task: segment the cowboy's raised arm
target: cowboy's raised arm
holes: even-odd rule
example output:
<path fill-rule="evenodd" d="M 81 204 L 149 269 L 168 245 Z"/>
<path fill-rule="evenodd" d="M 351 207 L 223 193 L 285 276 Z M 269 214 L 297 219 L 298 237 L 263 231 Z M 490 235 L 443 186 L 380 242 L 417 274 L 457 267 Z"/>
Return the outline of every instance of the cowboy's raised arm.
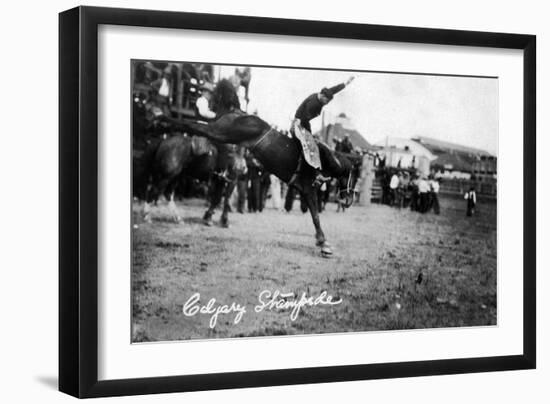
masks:
<path fill-rule="evenodd" d="M 344 83 L 339 84 L 329 89 L 332 93 L 334 95 L 342 90 L 354 80 L 354 76 L 352 76 Z"/>

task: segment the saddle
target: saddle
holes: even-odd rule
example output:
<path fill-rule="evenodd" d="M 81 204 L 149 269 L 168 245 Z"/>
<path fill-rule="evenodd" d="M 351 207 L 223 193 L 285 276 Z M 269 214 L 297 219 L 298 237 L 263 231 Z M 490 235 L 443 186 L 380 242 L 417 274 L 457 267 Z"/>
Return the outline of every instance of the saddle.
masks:
<path fill-rule="evenodd" d="M 318 145 L 315 139 L 311 133 L 300 125 L 299 121 L 295 120 L 292 124 L 292 130 L 296 138 L 300 141 L 302 148 L 305 161 L 312 167 L 321 170 L 321 163 Z"/>

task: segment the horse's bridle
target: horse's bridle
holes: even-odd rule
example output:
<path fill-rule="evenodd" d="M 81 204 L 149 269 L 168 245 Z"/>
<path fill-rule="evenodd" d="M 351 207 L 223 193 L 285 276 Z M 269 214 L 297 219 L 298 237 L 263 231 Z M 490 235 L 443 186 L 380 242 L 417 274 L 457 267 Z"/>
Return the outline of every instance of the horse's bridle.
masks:
<path fill-rule="evenodd" d="M 345 200 L 344 206 L 349 207 L 354 203 L 355 199 L 355 195 L 357 192 L 355 189 L 355 185 L 353 190 L 351 190 L 351 186 L 352 174 L 353 170 L 350 170 L 350 172 L 347 181 L 346 188 L 339 191 L 339 194 L 340 200 Z M 343 193 L 345 193 L 345 197 L 343 199 L 342 196 Z M 351 193 L 351 202 L 349 196 Z"/>

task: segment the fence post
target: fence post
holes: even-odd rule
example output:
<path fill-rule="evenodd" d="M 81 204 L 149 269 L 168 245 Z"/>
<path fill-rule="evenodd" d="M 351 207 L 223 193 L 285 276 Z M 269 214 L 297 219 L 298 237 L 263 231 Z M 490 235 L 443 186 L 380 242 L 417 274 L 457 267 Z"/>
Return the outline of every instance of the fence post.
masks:
<path fill-rule="evenodd" d="M 363 160 L 361 170 L 360 189 L 360 193 L 359 206 L 365 206 L 370 205 L 371 201 L 372 184 L 374 179 L 373 162 L 373 158 L 366 154 L 363 156 Z"/>

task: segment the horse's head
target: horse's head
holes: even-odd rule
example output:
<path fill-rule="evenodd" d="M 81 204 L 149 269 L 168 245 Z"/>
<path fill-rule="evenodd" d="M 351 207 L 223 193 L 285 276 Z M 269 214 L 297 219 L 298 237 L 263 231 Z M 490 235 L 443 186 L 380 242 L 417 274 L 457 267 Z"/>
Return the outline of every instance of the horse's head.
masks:
<path fill-rule="evenodd" d="M 339 202 L 346 208 L 351 206 L 357 198 L 359 191 L 357 186 L 360 176 L 361 178 L 362 162 L 362 156 L 337 152 L 334 152 L 335 156 L 343 167 L 343 169 L 340 175 L 336 177 L 337 185 L 337 197 Z"/>
<path fill-rule="evenodd" d="M 361 155 L 331 151 L 328 146 L 321 142 L 318 143 L 323 171 L 324 174 L 336 179 L 336 183 L 339 201 L 347 207 L 351 206 L 355 199 L 358 192 L 356 186 L 361 175 L 361 171 L 363 159 Z"/>
<path fill-rule="evenodd" d="M 235 110 L 240 110 L 240 102 L 237 94 L 235 89 L 233 85 L 230 81 L 226 79 L 221 79 L 218 83 L 215 88 L 213 94 L 213 110 L 219 115 Z"/>

